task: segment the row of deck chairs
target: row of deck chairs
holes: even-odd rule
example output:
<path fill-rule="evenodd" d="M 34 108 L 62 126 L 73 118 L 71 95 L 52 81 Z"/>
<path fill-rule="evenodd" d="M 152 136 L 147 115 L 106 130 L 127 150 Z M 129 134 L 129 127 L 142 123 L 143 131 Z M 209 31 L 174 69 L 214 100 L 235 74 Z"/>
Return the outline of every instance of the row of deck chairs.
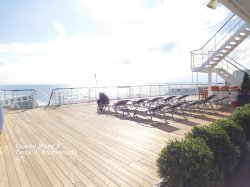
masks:
<path fill-rule="evenodd" d="M 120 100 L 115 103 L 107 105 L 109 111 L 111 107 L 112 107 L 116 115 L 121 111 L 124 118 L 125 113 L 132 118 L 138 117 L 138 115 L 149 116 L 152 124 L 153 124 L 153 115 L 156 114 L 161 115 L 167 123 L 167 114 L 170 114 L 173 119 L 175 113 L 185 114 L 184 111 L 188 111 L 192 116 L 192 112 L 203 112 L 207 109 L 213 109 L 213 104 L 218 105 L 222 101 L 228 97 L 218 99 L 214 99 L 217 95 L 211 95 L 205 99 L 189 101 L 185 99 L 190 95 L 183 95 L 178 97 L 176 96 L 161 97 L 147 98 L 141 98 L 133 100 L 127 99 Z"/>

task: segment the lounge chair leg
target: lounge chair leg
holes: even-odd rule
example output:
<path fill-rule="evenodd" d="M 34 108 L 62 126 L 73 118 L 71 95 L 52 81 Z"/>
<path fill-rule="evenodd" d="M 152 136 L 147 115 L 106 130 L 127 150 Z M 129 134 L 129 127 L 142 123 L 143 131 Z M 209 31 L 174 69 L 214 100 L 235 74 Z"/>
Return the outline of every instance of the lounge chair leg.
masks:
<path fill-rule="evenodd" d="M 168 123 L 167 118 L 167 116 L 166 116 L 164 111 L 160 111 L 163 113 L 164 119 L 166 122 L 167 123 Z"/>
<path fill-rule="evenodd" d="M 153 124 L 152 113 L 150 113 L 150 115 L 152 126 Z"/>
<path fill-rule="evenodd" d="M 115 116 L 117 116 L 118 112 L 116 107 L 113 107 L 113 108 L 115 112 Z"/>
<path fill-rule="evenodd" d="M 135 109 L 133 116 L 133 119 L 136 115 L 136 111 Z"/>

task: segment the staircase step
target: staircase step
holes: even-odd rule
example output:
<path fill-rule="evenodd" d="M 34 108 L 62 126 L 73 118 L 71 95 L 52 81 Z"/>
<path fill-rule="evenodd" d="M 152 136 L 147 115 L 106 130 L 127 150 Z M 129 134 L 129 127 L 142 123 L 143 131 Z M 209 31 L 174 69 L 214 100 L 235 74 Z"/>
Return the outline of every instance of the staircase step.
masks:
<path fill-rule="evenodd" d="M 243 40 L 241 39 L 243 38 L 238 36 L 233 39 L 237 41 Z"/>
<path fill-rule="evenodd" d="M 226 49 L 231 50 L 232 50 L 233 46 L 231 45 L 229 45 L 225 47 Z"/>
<path fill-rule="evenodd" d="M 221 59 L 210 61 L 213 62 L 208 64 L 212 64 L 212 65 L 216 63 L 216 64 L 222 60 Z"/>
<path fill-rule="evenodd" d="M 228 54 L 229 52 L 229 50 L 225 50 L 225 49 L 220 52 L 223 54 Z"/>
<path fill-rule="evenodd" d="M 238 44 L 236 42 L 232 40 L 229 44 L 233 45 Z"/>
<path fill-rule="evenodd" d="M 227 51 L 232 51 L 234 49 L 232 48 L 227 48 L 227 46 L 223 49 Z"/>
<path fill-rule="evenodd" d="M 240 36 L 244 37 L 245 36 L 248 34 L 244 31 L 240 33 Z"/>
<path fill-rule="evenodd" d="M 231 73 L 227 72 L 225 69 L 221 68 L 216 68 L 215 67 L 214 72 L 220 76 L 226 81 L 232 84 L 233 85 L 240 85 L 240 81 L 234 77 Z"/>
<path fill-rule="evenodd" d="M 249 34 L 250 34 L 250 28 L 247 28 L 243 31 L 245 32 Z"/>
<path fill-rule="evenodd" d="M 223 58 L 224 54 L 220 53 L 216 55 L 218 56 L 216 57 Z"/>
<path fill-rule="evenodd" d="M 225 55 L 222 56 L 225 56 L 229 54 L 229 52 L 224 52 L 222 51 L 220 52 Z"/>

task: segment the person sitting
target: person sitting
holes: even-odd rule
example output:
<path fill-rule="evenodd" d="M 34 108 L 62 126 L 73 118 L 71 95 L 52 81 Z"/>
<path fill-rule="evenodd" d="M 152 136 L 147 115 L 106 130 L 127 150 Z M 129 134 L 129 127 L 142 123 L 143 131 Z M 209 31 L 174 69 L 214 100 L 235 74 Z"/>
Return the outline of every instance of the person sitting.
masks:
<path fill-rule="evenodd" d="M 101 92 L 100 94 L 99 92 L 99 99 L 97 100 L 98 110 L 104 110 L 105 106 L 109 104 L 109 99 L 107 95 L 105 93 Z"/>

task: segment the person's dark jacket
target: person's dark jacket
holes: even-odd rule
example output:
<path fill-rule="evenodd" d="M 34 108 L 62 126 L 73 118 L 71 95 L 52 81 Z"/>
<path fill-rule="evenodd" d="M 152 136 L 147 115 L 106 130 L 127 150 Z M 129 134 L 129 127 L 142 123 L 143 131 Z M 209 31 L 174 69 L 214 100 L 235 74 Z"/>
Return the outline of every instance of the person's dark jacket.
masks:
<path fill-rule="evenodd" d="M 103 104 L 101 105 L 109 104 L 109 100 L 108 96 L 104 93 L 100 93 L 99 96 L 99 100 L 98 98 L 97 103 L 98 105 Z"/>

